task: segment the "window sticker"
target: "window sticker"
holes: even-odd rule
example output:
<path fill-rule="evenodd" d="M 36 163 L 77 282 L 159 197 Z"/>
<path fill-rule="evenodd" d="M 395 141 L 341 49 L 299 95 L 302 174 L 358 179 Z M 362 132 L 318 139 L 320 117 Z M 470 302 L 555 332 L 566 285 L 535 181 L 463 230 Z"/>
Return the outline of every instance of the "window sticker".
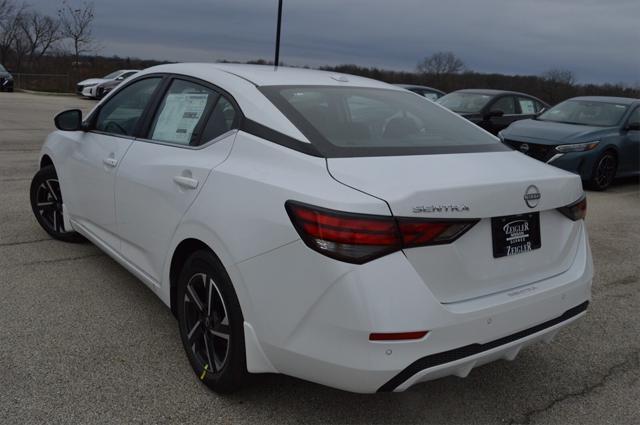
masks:
<path fill-rule="evenodd" d="M 534 114 L 536 113 L 535 106 L 534 102 L 532 100 L 524 99 L 520 99 L 519 102 L 522 113 L 523 114 Z"/>
<path fill-rule="evenodd" d="M 155 140 L 184 144 L 189 144 L 194 130 L 196 126 L 201 118 L 207 103 L 209 95 L 201 93 L 173 93 L 167 95 L 163 108 L 158 118 L 152 137 Z"/>

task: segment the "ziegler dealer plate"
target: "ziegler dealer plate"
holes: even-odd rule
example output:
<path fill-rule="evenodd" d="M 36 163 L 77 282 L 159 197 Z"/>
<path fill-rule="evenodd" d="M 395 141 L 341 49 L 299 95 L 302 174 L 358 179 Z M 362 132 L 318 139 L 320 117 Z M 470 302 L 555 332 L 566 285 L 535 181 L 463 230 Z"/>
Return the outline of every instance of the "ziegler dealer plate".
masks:
<path fill-rule="evenodd" d="M 532 251 L 541 248 L 540 225 L 539 212 L 532 213 L 500 217 L 491 218 L 493 249 L 493 254 L 494 258 L 510 256 Z"/>

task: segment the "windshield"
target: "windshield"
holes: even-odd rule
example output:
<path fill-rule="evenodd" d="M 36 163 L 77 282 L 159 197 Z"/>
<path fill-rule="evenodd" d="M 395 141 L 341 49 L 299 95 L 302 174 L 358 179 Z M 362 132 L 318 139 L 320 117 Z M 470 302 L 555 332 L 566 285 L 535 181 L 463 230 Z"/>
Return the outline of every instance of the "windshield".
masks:
<path fill-rule="evenodd" d="M 103 79 L 114 79 L 120 75 L 121 73 L 121 71 L 115 71 L 103 77 Z"/>
<path fill-rule="evenodd" d="M 581 125 L 602 126 L 614 126 L 618 124 L 627 110 L 627 105 L 597 101 L 575 100 L 568 100 L 557 105 L 540 115 L 537 119 L 541 121 L 547 121 L 558 122 Z"/>
<path fill-rule="evenodd" d="M 419 96 L 406 91 L 368 88 L 324 86 L 272 86 L 259 88 L 313 144 L 325 156 L 360 156 L 468 152 L 503 150 L 504 146 L 495 138 L 464 119 Z"/>
<path fill-rule="evenodd" d="M 458 113 L 477 113 L 481 111 L 483 107 L 487 104 L 492 97 L 491 95 L 474 93 L 457 92 L 448 94 L 438 99 L 436 102 L 449 109 Z"/>

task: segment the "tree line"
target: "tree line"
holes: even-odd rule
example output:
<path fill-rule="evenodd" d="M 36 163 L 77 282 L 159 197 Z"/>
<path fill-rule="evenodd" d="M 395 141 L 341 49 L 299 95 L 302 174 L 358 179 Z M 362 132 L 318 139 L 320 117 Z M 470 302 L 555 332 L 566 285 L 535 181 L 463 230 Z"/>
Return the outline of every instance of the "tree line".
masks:
<path fill-rule="evenodd" d="M 13 0 L 0 0 L 0 63 L 11 64 L 14 71 L 19 72 L 26 70 L 31 71 L 38 68 L 41 62 L 48 56 L 71 56 L 77 66 L 82 55 L 93 53 L 98 49 L 92 34 L 92 26 L 95 16 L 93 3 L 85 1 L 78 4 L 73 4 L 68 0 L 62 0 L 55 16 L 49 16 L 31 8 L 28 4 Z"/>
<path fill-rule="evenodd" d="M 414 72 L 385 70 L 380 68 L 351 65 L 327 66 L 322 69 L 353 74 L 384 81 L 390 83 L 416 84 L 433 87 L 448 92 L 468 88 L 513 90 L 527 93 L 539 98 L 550 104 L 554 104 L 569 98 L 579 96 L 615 96 L 640 98 L 640 83 L 633 86 L 622 83 L 588 84 L 578 84 L 574 73 L 570 70 L 557 68 L 548 70 L 539 75 L 507 75 L 495 73 L 479 73 L 467 68 L 463 60 L 451 52 L 437 52 L 419 61 Z"/>

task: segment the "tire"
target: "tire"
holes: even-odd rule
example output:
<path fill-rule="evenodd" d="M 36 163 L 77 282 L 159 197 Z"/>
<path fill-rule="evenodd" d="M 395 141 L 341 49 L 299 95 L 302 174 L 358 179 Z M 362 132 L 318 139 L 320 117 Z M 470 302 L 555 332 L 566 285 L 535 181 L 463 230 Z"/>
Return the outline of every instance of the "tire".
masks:
<path fill-rule="evenodd" d="M 67 242 L 81 242 L 86 241 L 81 235 L 74 231 L 65 229 L 62 211 L 63 200 L 57 175 L 53 164 L 42 168 L 36 173 L 32 180 L 30 188 L 30 199 L 32 210 L 37 221 L 44 230 L 55 239 Z"/>
<path fill-rule="evenodd" d="M 605 191 L 611 184 L 615 178 L 618 163 L 616 154 L 612 151 L 606 151 L 595 162 L 592 172 L 591 177 L 587 183 L 587 188 L 598 191 Z"/>
<path fill-rule="evenodd" d="M 217 257 L 209 251 L 201 250 L 191 255 L 185 263 L 179 277 L 177 292 L 177 309 L 180 334 L 187 356 L 197 378 L 214 391 L 220 393 L 231 393 L 245 385 L 248 379 L 244 339 L 243 316 L 234 288 L 226 271 Z"/>

